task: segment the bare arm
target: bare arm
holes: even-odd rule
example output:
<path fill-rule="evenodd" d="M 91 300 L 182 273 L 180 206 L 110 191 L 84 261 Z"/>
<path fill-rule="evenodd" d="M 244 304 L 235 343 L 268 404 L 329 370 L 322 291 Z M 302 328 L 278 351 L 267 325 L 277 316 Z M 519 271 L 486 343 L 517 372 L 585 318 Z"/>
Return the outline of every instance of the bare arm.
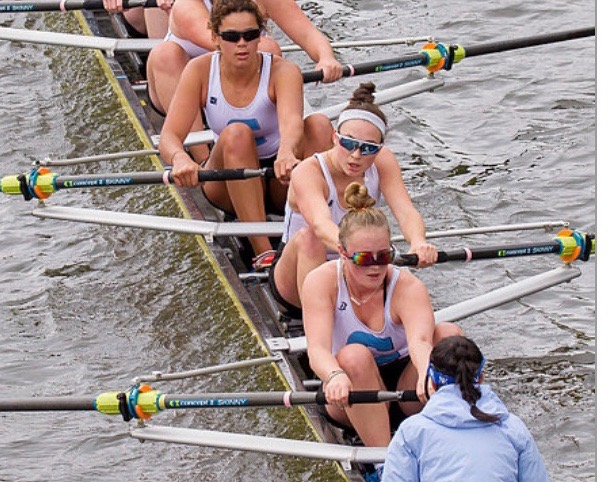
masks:
<path fill-rule="evenodd" d="M 424 386 L 429 359 L 432 348 L 433 336 L 435 325 L 434 313 L 427 289 L 421 281 L 408 271 L 402 270 L 394 292 L 392 308 L 403 325 L 407 336 L 410 358 L 419 375 L 416 389 L 418 397 L 421 401 L 426 401 Z"/>
<path fill-rule="evenodd" d="M 381 191 L 406 240 L 410 245 L 410 252 L 415 253 L 420 257 L 418 267 L 425 267 L 434 264 L 437 259 L 437 249 L 426 241 L 426 229 L 421 214 L 414 205 L 403 182 L 400 168 L 396 158 L 390 149 L 385 147 L 381 151 L 375 161 L 379 174 Z"/>
<path fill-rule="evenodd" d="M 342 67 L 335 57 L 331 46 L 328 40 L 314 25 L 294 0 L 258 0 L 258 3 L 264 6 L 269 16 L 290 39 L 302 47 L 312 60 L 317 63 L 316 68 L 324 72 L 324 82 L 332 82 L 342 77 Z"/>
<path fill-rule="evenodd" d="M 178 186 L 196 186 L 198 182 L 198 171 L 201 167 L 191 159 L 184 149 L 183 143 L 190 130 L 202 103 L 202 93 L 206 92 L 209 66 L 209 56 L 203 56 L 192 60 L 188 63 L 181 76 L 160 135 L 159 149 L 162 157 L 169 163 L 173 165 L 173 175 Z"/>
<path fill-rule="evenodd" d="M 280 136 L 280 143 L 274 167 L 276 177 L 284 183 L 288 183 L 293 169 L 299 161 L 300 147 L 302 141 L 304 125 L 303 120 L 303 87 L 301 74 L 299 68 L 291 62 L 280 58 L 274 58 L 271 76 L 275 95 Z"/>
<path fill-rule="evenodd" d="M 338 248 L 339 230 L 332 218 L 330 210 L 327 204 L 327 185 L 319 165 L 315 158 L 309 158 L 300 165 L 292 177 L 290 188 L 296 201 L 296 207 L 319 239 L 330 251 L 336 252 Z"/>
<path fill-rule="evenodd" d="M 352 389 L 351 381 L 341 368 L 336 358 L 332 352 L 332 344 L 334 320 L 334 308 L 336 301 L 337 286 L 336 282 L 336 261 L 331 261 L 325 263 L 308 274 L 303 284 L 302 293 L 303 322 L 307 343 L 307 351 L 311 367 L 324 384 L 324 391 L 329 403 L 343 406 L 347 404 L 349 393 Z"/>
<path fill-rule="evenodd" d="M 181 38 L 186 39 L 207 50 L 212 51 L 216 49 L 216 45 L 212 38 L 211 30 L 208 28 L 209 16 L 209 12 L 201 0 L 176 0 L 172 8 L 170 22 L 170 28 L 172 33 Z"/>

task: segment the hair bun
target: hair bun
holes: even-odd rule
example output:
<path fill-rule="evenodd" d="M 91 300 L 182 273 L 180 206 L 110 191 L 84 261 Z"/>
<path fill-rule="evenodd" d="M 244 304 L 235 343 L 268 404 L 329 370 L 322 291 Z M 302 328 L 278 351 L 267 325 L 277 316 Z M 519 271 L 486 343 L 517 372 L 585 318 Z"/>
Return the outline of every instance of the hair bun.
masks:
<path fill-rule="evenodd" d="M 367 187 L 357 182 L 352 182 L 345 188 L 344 198 L 349 208 L 349 209 L 356 210 L 364 209 L 373 207 L 377 202 L 369 195 Z"/>

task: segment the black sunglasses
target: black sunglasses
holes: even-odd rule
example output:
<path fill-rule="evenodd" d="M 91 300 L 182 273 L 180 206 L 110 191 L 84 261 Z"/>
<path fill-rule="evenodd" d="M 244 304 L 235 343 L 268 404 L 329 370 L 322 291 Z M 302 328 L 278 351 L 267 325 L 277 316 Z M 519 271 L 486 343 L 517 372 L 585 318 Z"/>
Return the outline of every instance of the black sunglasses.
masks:
<path fill-rule="evenodd" d="M 233 43 L 237 43 L 242 38 L 247 42 L 254 40 L 259 38 L 261 34 L 261 28 L 255 28 L 253 29 L 249 29 L 242 31 L 229 30 L 221 32 L 218 32 L 219 37 L 220 37 L 225 41 Z"/>

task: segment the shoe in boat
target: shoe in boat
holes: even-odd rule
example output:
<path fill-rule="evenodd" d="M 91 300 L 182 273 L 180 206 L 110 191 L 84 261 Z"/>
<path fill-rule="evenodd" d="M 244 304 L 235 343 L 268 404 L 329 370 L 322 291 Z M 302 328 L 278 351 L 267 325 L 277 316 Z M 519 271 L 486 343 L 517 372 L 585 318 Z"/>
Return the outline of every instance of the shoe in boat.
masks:
<path fill-rule="evenodd" d="M 275 250 L 268 250 L 253 258 L 252 263 L 253 267 L 255 271 L 262 271 L 266 269 L 270 268 L 275 258 L 277 251 Z"/>

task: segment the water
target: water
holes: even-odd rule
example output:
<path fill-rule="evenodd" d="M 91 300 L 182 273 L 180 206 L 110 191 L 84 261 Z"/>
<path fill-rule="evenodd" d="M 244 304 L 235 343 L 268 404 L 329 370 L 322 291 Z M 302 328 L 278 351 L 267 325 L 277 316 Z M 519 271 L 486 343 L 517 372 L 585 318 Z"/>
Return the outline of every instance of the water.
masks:
<path fill-rule="evenodd" d="M 86 395 L 128 388 L 133 377 L 156 370 L 183 370 L 259 356 L 258 346 L 195 240 L 188 236 L 40 220 L 29 215 L 34 203 L 2 195 L 0 208 L 3 230 L 0 278 L 0 388 L 3 396 Z M 388 142 L 402 162 L 406 184 L 430 230 L 561 219 L 584 231 L 596 232 L 596 90 L 594 38 L 462 60 L 452 71 L 439 74 L 447 84 L 441 89 L 384 107 L 391 123 Z M 479 343 L 488 359 L 488 378 L 511 409 L 527 421 L 554 481 L 595 480 L 596 422 L 595 414 L 596 258 L 576 265 L 583 273 L 571 282 L 461 321 L 460 326 Z M 219 480 L 337 480 L 331 465 L 288 458 L 148 443 L 142 446 L 129 438 L 126 423 L 96 413 L 0 414 L 0 481 L 116 480 L 117 475 L 143 481 L 157 478 Z M 46 157 L 65 158 L 142 148 L 90 51 L 0 42 L 0 112 L 2 175 L 27 171 L 32 161 Z M 590 26 L 595 23 L 594 6 L 582 1 L 499 2 L 409 2 L 364 0 L 302 3 L 314 22 L 335 40 L 433 34 L 439 41 L 469 45 Z M 561 265 L 560 259 L 543 257 L 440 266 L 419 272 L 429 288 L 437 309 Z M 155 423 L 299 438 L 311 436 L 294 410 L 215 410 L 159 415 Z M 181 216 L 168 190 L 158 187 L 72 191 L 54 194 L 51 204 Z M 169 393 L 281 389 L 272 370 L 255 368 L 157 387 Z M 74 31 L 79 27 L 68 15 L 2 15 L 0 26 Z M 346 79 L 332 86 L 305 87 L 311 104 L 320 107 L 343 101 L 361 79 Z M 147 159 L 130 159 L 58 170 L 63 174 L 154 169 Z M 408 47 L 342 50 L 340 60 L 353 63 L 396 56 Z M 496 244 L 547 239 L 552 235 L 536 232 L 473 237 L 469 244 Z M 424 75 L 417 69 L 374 75 L 373 80 L 383 89 Z M 442 249 L 459 245 L 461 240 L 437 240 Z M 302 54 L 289 57 L 305 65 Z"/>

